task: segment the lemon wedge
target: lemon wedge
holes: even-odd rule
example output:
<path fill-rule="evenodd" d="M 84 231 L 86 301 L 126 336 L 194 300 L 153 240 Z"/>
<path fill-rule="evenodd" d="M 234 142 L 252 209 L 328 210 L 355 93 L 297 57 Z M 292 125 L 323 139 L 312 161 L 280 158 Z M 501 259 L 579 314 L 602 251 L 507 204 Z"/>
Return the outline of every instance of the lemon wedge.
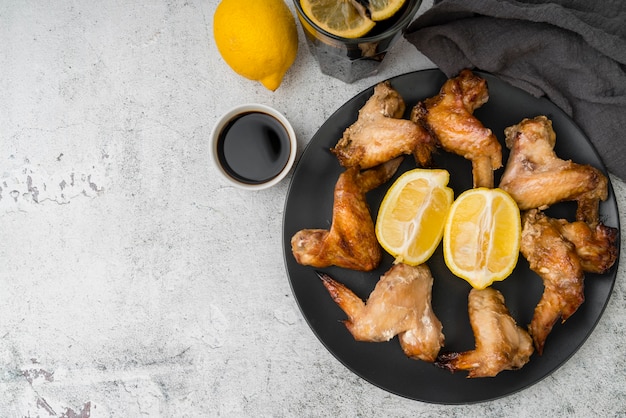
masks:
<path fill-rule="evenodd" d="M 476 289 L 484 289 L 494 282 L 503 280 L 509 276 L 515 267 L 518 259 L 521 239 L 521 224 L 519 208 L 511 196 L 502 189 L 476 188 L 465 191 L 457 197 L 450 209 L 444 230 L 443 245 L 445 263 L 453 274 L 467 281 Z"/>
<path fill-rule="evenodd" d="M 447 215 L 454 198 L 453 190 L 447 186 L 449 179 L 448 171 L 441 169 L 415 169 L 406 172 L 396 180 L 388 190 L 380 206 L 375 227 L 376 236 L 382 247 L 395 258 L 396 263 L 400 262 L 415 266 L 423 263 L 432 255 L 442 239 L 443 231 Z"/>

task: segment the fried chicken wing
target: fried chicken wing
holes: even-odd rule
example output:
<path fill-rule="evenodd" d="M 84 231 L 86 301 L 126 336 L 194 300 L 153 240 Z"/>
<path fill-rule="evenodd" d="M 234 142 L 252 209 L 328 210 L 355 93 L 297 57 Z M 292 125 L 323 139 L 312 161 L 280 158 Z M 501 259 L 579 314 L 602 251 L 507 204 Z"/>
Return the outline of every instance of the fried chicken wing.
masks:
<path fill-rule="evenodd" d="M 508 192 L 517 202 L 521 210 L 536 208 L 544 209 L 560 201 L 577 201 L 578 205 L 576 219 L 587 222 L 592 228 L 598 223 L 599 200 L 606 200 L 608 192 L 608 180 L 600 171 L 593 167 L 560 159 L 554 151 L 556 135 L 552 127 L 552 123 L 546 116 L 539 116 L 532 119 L 525 119 L 518 124 L 505 129 L 506 145 L 511 151 L 499 187 Z"/>
<path fill-rule="evenodd" d="M 345 130 L 342 137 L 331 151 L 335 154 L 342 166 L 347 167 L 357 166 L 364 169 L 378 165 L 404 154 L 413 154 L 418 164 L 422 166 L 429 166 L 431 154 L 435 147 L 434 142 L 429 133 L 421 125 L 406 119 L 401 119 L 405 110 L 405 101 L 387 80 L 376 85 L 374 89 L 374 93 L 360 110 L 357 121 Z"/>
<path fill-rule="evenodd" d="M 574 245 L 576 253 L 580 260 L 582 268 L 586 272 L 601 274 L 605 273 L 612 267 L 616 260 L 618 255 L 617 238 L 618 240 L 618 229 L 609 227 L 600 222 L 593 228 L 586 223 L 582 221 L 569 222 L 564 219 L 554 219 L 562 236 Z"/>
<path fill-rule="evenodd" d="M 467 378 L 486 377 L 492 377 L 504 370 L 512 370 L 519 369 L 528 362 L 534 350 L 532 340 L 527 331 L 517 325 L 506 307 L 503 295 L 498 291 L 492 288 L 481 289 L 472 289 L 469 294 L 468 301 L 468 309 L 471 325 L 475 338 L 475 349 L 470 351 L 440 354 L 435 364 L 453 372 L 461 370 L 469 371 Z"/>
<path fill-rule="evenodd" d="M 366 303 L 345 286 L 322 273 L 318 274 L 332 298 L 347 315 L 348 319 L 344 323 L 355 339 L 359 341 L 381 342 L 390 340 L 398 334 L 401 347 L 407 356 L 433 363 L 444 341 L 441 323 L 433 311 L 431 304 L 431 295 L 433 278 L 428 267 L 424 265 L 414 267 L 400 263 L 394 265 L 379 280 Z"/>
<path fill-rule="evenodd" d="M 376 239 L 374 225 L 366 198 L 367 192 L 381 185 L 392 177 L 402 161 L 402 156 L 380 166 L 361 172 L 357 167 L 349 168 L 340 175 L 334 189 L 334 196 L 332 220 L 330 230 L 320 229 L 306 229 L 298 231 L 291 239 L 292 253 L 299 264 L 317 267 L 327 267 L 331 265 L 362 271 L 370 271 L 379 265 L 382 255 L 382 251 Z"/>
<path fill-rule="evenodd" d="M 417 104 L 412 110 L 410 119 L 414 121 L 424 121 L 434 135 L 442 148 L 472 161 L 473 183 L 474 187 L 487 187 L 492 188 L 494 184 L 494 171 L 502 166 L 502 151 L 500 143 L 490 129 L 486 128 L 473 114 L 474 111 L 488 101 L 489 96 L 486 81 L 469 70 L 463 70 L 458 76 L 447 80 L 437 95 Z"/>
<path fill-rule="evenodd" d="M 563 323 L 573 314 L 584 301 L 584 270 L 574 244 L 568 240 L 561 234 L 559 222 L 547 216 L 536 208 L 524 213 L 522 219 L 522 228 L 521 253 L 528 261 L 531 269 L 542 278 L 544 285 L 544 292 L 534 311 L 529 330 L 533 338 L 535 347 L 538 353 L 542 354 L 545 342 L 554 325 L 560 317 Z"/>

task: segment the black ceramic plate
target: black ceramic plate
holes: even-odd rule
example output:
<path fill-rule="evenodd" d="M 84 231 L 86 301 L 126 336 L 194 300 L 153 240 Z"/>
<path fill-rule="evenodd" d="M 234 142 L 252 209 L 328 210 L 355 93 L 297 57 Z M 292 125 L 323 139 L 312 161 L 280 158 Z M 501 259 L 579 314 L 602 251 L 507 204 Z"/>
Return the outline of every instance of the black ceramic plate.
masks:
<path fill-rule="evenodd" d="M 332 300 L 316 274 L 315 269 L 297 264 L 291 252 L 290 239 L 298 230 L 308 228 L 329 228 L 332 214 L 334 184 L 343 170 L 329 150 L 338 141 L 345 129 L 356 120 L 358 111 L 373 93 L 372 87 L 352 98 L 328 119 L 310 141 L 295 170 L 286 201 L 283 234 L 284 256 L 293 293 L 308 324 L 325 347 L 350 370 L 371 383 L 390 392 L 412 399 L 434 403 L 455 404 L 479 402 L 502 397 L 532 385 L 551 373 L 570 358 L 589 336 L 601 316 L 610 296 L 616 276 L 617 264 L 605 275 L 587 274 L 585 284 L 586 301 L 565 324 L 557 324 L 549 336 L 542 356 L 535 354 L 521 370 L 502 372 L 493 378 L 468 379 L 465 372 L 451 373 L 432 364 L 407 358 L 403 353 L 396 338 L 384 343 L 356 342 L 341 321 L 347 317 Z M 490 100 L 474 114 L 497 135 L 503 145 L 503 161 L 509 156 L 504 143 L 503 128 L 516 124 L 526 117 L 545 115 L 552 120 L 557 137 L 556 152 L 561 158 L 589 164 L 605 171 L 599 156 L 585 136 L 566 114 L 546 99 L 538 99 L 488 74 L 478 73 L 488 81 Z M 475 346 L 467 312 L 467 298 L 470 287 L 465 281 L 452 275 L 443 262 L 441 244 L 428 263 L 434 277 L 433 308 L 442 323 L 446 340 L 442 352 L 471 350 Z M 529 323 L 543 290 L 542 280 L 530 269 L 522 256 L 511 277 L 493 286 L 502 292 L 512 315 L 522 327 Z M 418 101 L 436 94 L 447 78 L 438 70 L 426 70 L 407 74 L 391 79 L 391 85 L 401 93 L 407 105 L 407 115 Z M 332 277 L 346 285 L 365 300 L 382 274 L 390 268 L 393 258 L 386 254 L 380 267 L 373 272 L 365 273 L 334 267 L 322 269 Z M 471 163 L 461 157 L 441 151 L 435 157 L 436 166 L 449 170 L 451 176 L 450 185 L 457 195 L 472 186 Z M 388 187 L 400 173 L 416 167 L 412 157 L 407 155 L 395 178 L 367 195 L 374 220 L 381 201 Z M 619 228 L 618 210 L 613 192 L 609 185 L 609 199 L 601 204 L 600 210 L 603 222 L 609 226 Z M 576 206 L 564 203 L 551 207 L 546 213 L 555 217 L 573 219 Z M 496 172 L 496 185 L 502 173 L 501 169 Z"/>

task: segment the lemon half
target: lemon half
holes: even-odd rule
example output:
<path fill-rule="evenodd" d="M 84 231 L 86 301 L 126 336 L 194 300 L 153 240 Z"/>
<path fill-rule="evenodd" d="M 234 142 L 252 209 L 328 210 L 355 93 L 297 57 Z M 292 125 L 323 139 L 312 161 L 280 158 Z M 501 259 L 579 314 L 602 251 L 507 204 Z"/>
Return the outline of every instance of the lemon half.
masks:
<path fill-rule="evenodd" d="M 501 189 L 475 188 L 466 191 L 459 195 L 452 205 L 445 225 L 443 243 L 445 263 L 453 274 L 469 282 L 474 288 L 481 289 L 485 288 L 494 282 L 503 280 L 509 276 L 517 264 L 521 239 L 521 222 L 519 208 L 511 196 Z"/>
<path fill-rule="evenodd" d="M 443 231 L 448 212 L 454 197 L 453 190 L 447 186 L 449 179 L 449 172 L 442 169 L 415 169 L 406 172 L 396 180 L 388 190 L 380 206 L 376 223 L 375 230 L 378 241 L 385 250 L 395 257 L 395 263 L 400 262 L 411 265 L 418 265 L 423 263 L 432 255 L 442 239 Z"/>

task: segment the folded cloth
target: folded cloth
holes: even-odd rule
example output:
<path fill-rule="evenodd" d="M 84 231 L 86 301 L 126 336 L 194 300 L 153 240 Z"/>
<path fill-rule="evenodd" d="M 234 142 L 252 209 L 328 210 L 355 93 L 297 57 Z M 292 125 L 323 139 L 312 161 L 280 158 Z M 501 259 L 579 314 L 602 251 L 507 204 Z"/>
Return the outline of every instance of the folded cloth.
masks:
<path fill-rule="evenodd" d="M 474 68 L 490 72 L 503 80 L 536 96 L 545 96 L 571 116 L 594 144 L 609 172 L 626 181 L 626 0 L 593 1 L 585 0 L 554 0 L 549 2 L 534 0 L 435 0 L 433 6 L 411 24 L 405 34 L 406 39 L 434 63 L 449 77 L 455 76 L 462 68 Z"/>

